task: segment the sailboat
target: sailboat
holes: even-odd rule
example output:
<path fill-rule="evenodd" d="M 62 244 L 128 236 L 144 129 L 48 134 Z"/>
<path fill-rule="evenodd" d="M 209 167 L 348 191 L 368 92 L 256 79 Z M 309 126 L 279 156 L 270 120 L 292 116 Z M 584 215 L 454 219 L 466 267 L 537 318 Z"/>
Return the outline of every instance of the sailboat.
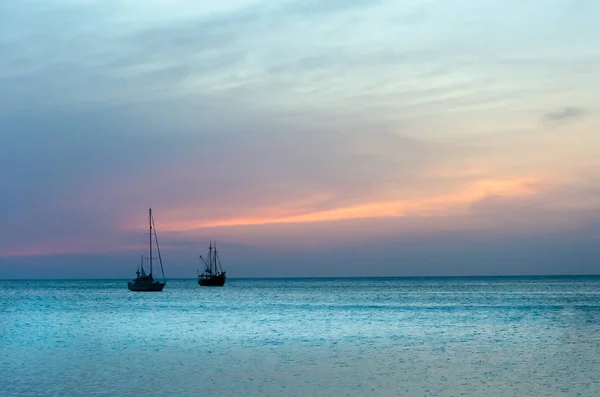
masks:
<path fill-rule="evenodd" d="M 130 291 L 141 292 L 158 292 L 162 291 L 166 283 L 161 255 L 159 247 L 151 207 L 149 211 L 149 274 L 144 270 L 143 256 L 139 267 L 136 273 L 137 277 L 133 280 L 128 282 L 128 288 Z M 153 235 L 154 238 L 163 280 L 162 282 L 153 278 Z"/>
<path fill-rule="evenodd" d="M 198 274 L 198 284 L 201 286 L 223 286 L 226 280 L 226 272 L 222 269 L 220 261 L 217 253 L 216 242 L 213 247 L 212 240 L 209 246 L 208 261 L 207 263 L 201 255 L 200 258 L 205 266 L 204 270 L 202 274 Z"/>

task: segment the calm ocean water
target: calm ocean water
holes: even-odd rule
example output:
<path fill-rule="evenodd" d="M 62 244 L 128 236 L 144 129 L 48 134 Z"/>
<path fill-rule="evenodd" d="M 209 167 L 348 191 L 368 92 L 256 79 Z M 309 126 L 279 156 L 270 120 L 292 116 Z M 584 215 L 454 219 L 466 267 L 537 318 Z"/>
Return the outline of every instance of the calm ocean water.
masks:
<path fill-rule="evenodd" d="M 425 396 L 600 396 L 600 277 L 317 279 L 229 280 L 224 288 L 199 288 L 193 280 L 169 280 L 163 293 L 134 293 L 127 291 L 126 280 L 50 281 L 0 281 L 0 396 Z"/>

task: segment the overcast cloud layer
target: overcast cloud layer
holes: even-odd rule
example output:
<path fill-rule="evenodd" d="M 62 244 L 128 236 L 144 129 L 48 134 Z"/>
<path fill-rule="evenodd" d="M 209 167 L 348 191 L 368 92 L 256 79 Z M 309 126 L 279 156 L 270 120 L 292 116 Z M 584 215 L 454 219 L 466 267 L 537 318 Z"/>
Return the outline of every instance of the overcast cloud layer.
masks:
<path fill-rule="evenodd" d="M 600 3 L 592 0 L 535 0 L 524 2 L 457 0 L 368 1 L 364 0 L 292 1 L 230 0 L 217 2 L 104 0 L 53 0 L 0 2 L 0 277 L 128 277 L 135 269 L 149 206 L 153 207 L 169 276 L 194 277 L 197 257 L 212 238 L 221 242 L 222 255 L 231 276 L 338 276 L 598 273 L 600 257 L 600 123 L 598 103 L 600 88 Z"/>

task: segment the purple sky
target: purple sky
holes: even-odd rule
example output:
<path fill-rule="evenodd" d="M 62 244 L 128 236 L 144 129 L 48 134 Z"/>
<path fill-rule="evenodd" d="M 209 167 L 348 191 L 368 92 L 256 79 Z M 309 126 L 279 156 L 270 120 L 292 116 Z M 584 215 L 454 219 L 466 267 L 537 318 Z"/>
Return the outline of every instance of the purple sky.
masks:
<path fill-rule="evenodd" d="M 600 119 L 597 107 L 600 88 L 600 2 L 580 0 L 536 0 L 508 6 L 498 1 L 303 1 L 227 0 L 209 4 L 181 1 L 84 1 L 56 0 L 49 2 L 12 1 L 0 3 L 0 225 L 0 278 L 57 277 L 129 277 L 135 271 L 144 236 L 148 206 L 153 208 L 168 277 L 193 277 L 210 238 L 218 240 L 230 276 L 363 276 L 599 273 L 600 263 Z"/>

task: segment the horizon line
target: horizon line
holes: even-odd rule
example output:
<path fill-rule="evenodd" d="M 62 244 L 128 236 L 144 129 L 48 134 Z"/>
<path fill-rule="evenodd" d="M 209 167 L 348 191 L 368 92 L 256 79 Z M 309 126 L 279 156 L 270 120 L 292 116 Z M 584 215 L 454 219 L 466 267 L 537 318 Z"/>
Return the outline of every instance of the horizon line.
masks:
<path fill-rule="evenodd" d="M 600 277 L 600 273 L 594 274 L 524 274 L 520 275 L 516 274 L 500 275 L 466 275 L 412 276 L 297 276 L 275 277 L 228 277 L 227 280 L 269 280 L 316 279 L 393 279 L 442 278 L 537 278 L 546 277 L 550 278 L 569 277 Z M 0 278 L 0 281 L 104 281 L 124 281 L 132 279 L 130 278 Z M 198 277 L 174 277 L 172 278 L 166 278 L 166 280 L 196 280 Z"/>

